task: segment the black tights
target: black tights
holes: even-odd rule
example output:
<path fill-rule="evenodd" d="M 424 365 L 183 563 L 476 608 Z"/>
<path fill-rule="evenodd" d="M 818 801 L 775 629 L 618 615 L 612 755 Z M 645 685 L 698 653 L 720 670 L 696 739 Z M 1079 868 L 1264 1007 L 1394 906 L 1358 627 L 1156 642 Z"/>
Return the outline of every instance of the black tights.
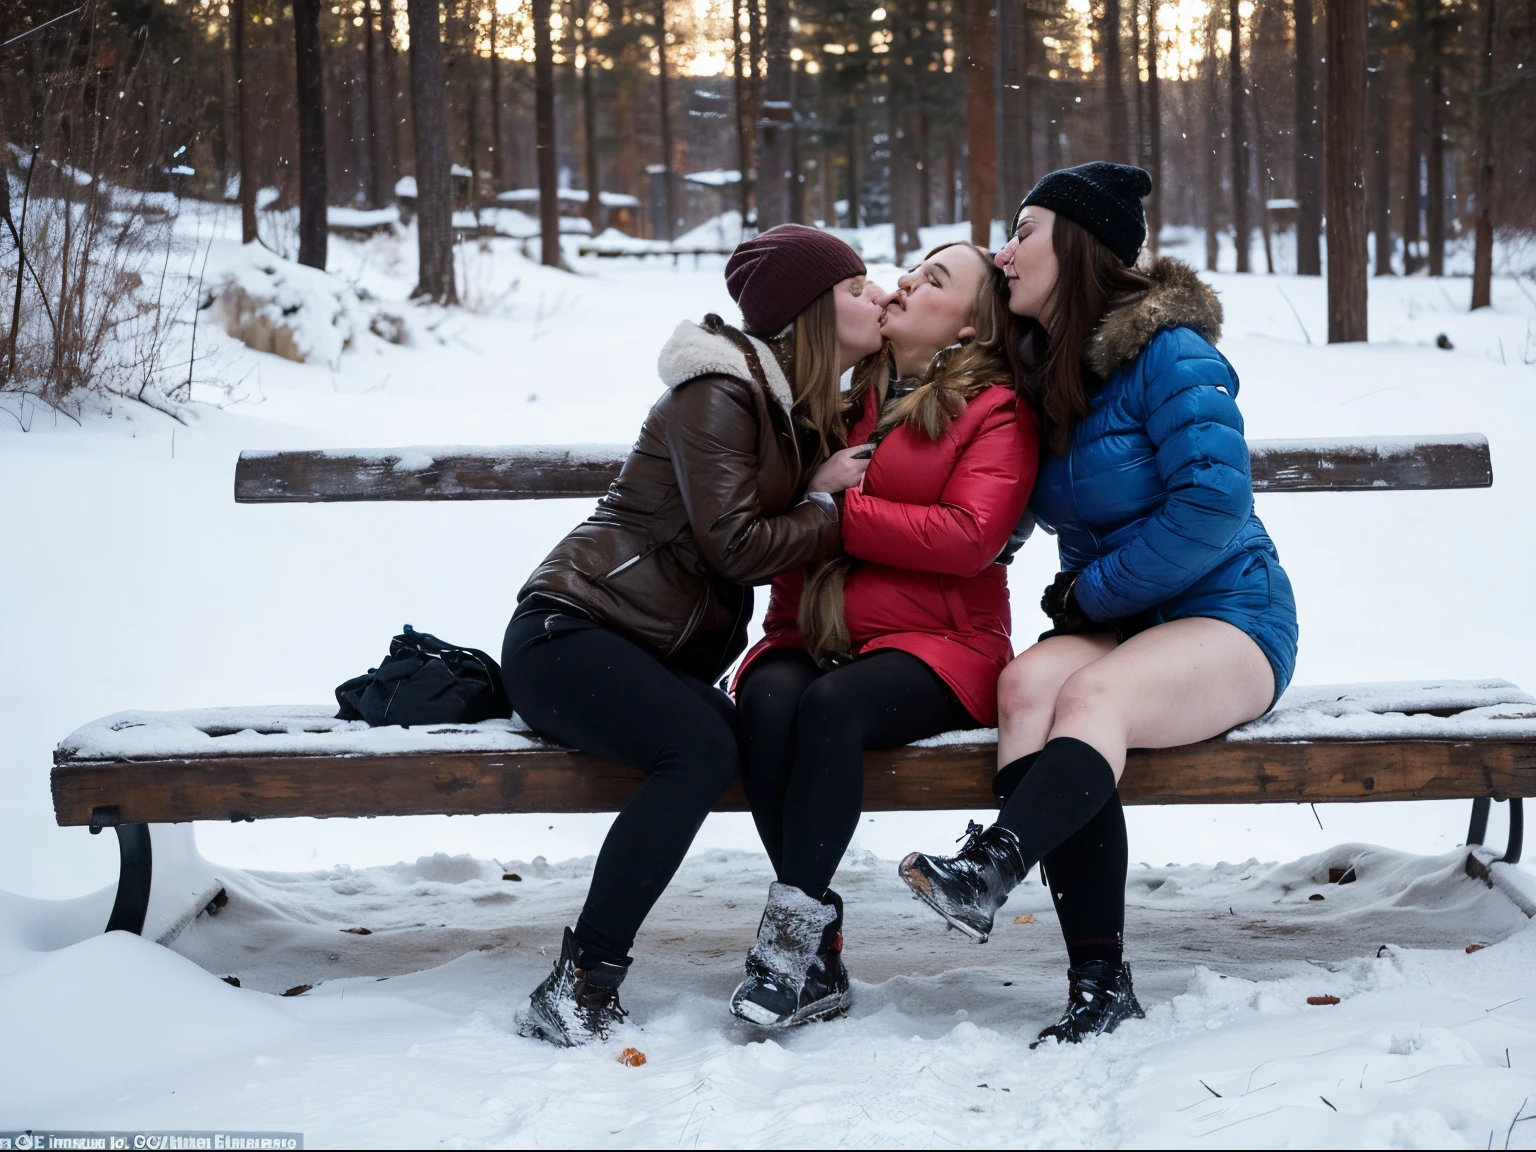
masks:
<path fill-rule="evenodd" d="M 502 669 L 509 696 L 517 713 L 539 734 L 602 758 L 644 770 L 648 777 L 617 816 L 599 852 L 585 906 L 574 930 L 583 955 L 627 965 L 635 934 L 676 871 L 709 811 L 739 770 L 735 709 L 726 693 L 670 666 L 626 637 L 583 618 L 539 611 L 515 615 L 506 633 Z"/>
<path fill-rule="evenodd" d="M 738 691 L 743 739 L 743 779 L 753 818 L 779 880 L 821 899 L 856 829 L 862 808 L 864 749 L 897 746 L 954 729 L 976 728 L 977 724 L 942 679 L 918 658 L 898 650 L 879 650 L 824 673 L 803 650 L 779 650 L 766 653 L 749 669 Z"/>

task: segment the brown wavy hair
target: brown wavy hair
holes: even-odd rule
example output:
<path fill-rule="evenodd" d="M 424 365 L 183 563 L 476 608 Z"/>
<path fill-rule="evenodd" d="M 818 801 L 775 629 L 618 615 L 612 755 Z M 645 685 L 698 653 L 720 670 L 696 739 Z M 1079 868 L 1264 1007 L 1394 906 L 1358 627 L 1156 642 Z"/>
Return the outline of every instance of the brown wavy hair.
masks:
<path fill-rule="evenodd" d="M 1052 244 L 1058 263 L 1058 275 L 1049 297 L 1052 324 L 1048 330 L 1036 320 L 1023 321 L 1022 338 L 1032 344 L 1033 365 L 1015 342 L 1008 349 L 1020 395 L 1038 415 L 1043 440 L 1060 456 L 1068 452 L 1076 422 L 1089 413 L 1091 397 L 1105 381 L 1088 367 L 1083 353 L 1108 314 L 1143 298 L 1152 285 L 1148 276 L 1127 265 L 1090 231 L 1058 212 L 1053 221 Z"/>
<path fill-rule="evenodd" d="M 983 276 L 966 323 L 977 331 L 970 339 L 940 351 L 932 360 L 919 385 L 883 411 L 871 439 L 878 444 L 893 428 L 906 425 L 937 441 L 976 395 L 992 383 L 1016 380 L 1009 351 L 1017 346 L 1020 331 L 1007 306 L 1007 281 L 986 249 L 962 241 L 933 248 L 925 260 L 950 247 L 968 247 L 983 260 L 988 272 Z M 843 604 L 846 581 L 856 563 L 844 553 L 821 562 L 807 573 L 798 614 L 798 624 L 813 659 L 822 666 L 850 657 L 852 645 Z M 874 389 L 880 402 L 884 400 L 894 361 L 890 346 L 860 363 L 840 416 L 842 442 L 862 411 L 867 394 Z"/>
<path fill-rule="evenodd" d="M 789 381 L 792 394 L 792 421 L 797 431 L 808 431 L 815 439 L 815 447 L 802 455 L 800 478 L 801 486 L 828 456 L 846 445 L 840 372 L 841 352 L 838 336 L 834 289 L 817 296 L 780 334 L 766 341 Z M 746 338 L 738 333 L 734 338 L 740 346 L 747 346 Z M 804 446 L 806 438 L 797 437 Z"/>

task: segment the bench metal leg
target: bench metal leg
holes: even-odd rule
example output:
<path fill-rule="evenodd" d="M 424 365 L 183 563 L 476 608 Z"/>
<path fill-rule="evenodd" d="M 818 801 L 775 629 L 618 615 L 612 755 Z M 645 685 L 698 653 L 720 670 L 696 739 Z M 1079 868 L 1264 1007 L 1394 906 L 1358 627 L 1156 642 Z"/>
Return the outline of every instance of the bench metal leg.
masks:
<path fill-rule="evenodd" d="M 1509 798 L 1509 830 L 1506 850 L 1497 862 L 1514 864 L 1519 862 L 1523 848 L 1523 803 L 1520 797 Z M 1466 842 L 1468 846 L 1484 844 L 1492 801 L 1485 797 L 1473 799 L 1473 807 Z"/>
<path fill-rule="evenodd" d="M 118 823 L 116 808 L 101 808 L 93 811 L 89 829 L 92 834 L 97 834 L 105 827 L 112 827 L 117 834 L 120 854 L 120 872 L 115 900 L 105 931 L 121 930 L 141 935 L 148 909 L 152 878 L 152 850 L 149 826 L 144 823 Z"/>

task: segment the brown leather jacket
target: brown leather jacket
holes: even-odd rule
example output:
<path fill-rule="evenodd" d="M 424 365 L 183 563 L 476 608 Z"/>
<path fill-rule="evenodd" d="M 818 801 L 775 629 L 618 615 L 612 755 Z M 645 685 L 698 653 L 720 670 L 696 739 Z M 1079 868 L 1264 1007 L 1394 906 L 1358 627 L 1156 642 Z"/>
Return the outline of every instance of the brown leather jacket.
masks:
<path fill-rule="evenodd" d="M 558 544 L 518 593 L 519 602 L 532 595 L 569 605 L 707 678 L 721 674 L 744 648 L 754 585 L 827 556 L 840 545 L 839 519 L 820 504 L 803 500 L 800 452 L 791 422 L 792 391 L 785 370 L 767 343 L 735 331 L 712 315 L 701 325 L 682 323 L 662 350 L 658 366 L 666 392 L 651 410 L 620 473 L 591 516 Z"/>

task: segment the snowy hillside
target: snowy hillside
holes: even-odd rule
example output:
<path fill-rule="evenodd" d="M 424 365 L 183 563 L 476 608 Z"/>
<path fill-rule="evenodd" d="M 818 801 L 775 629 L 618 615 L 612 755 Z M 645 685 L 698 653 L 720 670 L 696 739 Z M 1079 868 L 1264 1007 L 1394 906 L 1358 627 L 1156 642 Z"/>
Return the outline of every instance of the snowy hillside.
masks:
<path fill-rule="evenodd" d="M 312 1146 L 749 1145 L 1346 1145 L 1535 1147 L 1536 1003 L 1536 873 L 1498 866 L 1492 890 L 1464 873 L 1467 803 L 1132 809 L 1129 953 L 1149 1019 L 1079 1050 L 1027 1050 L 1026 1041 L 1061 1008 L 1064 960 L 1047 893 L 1032 879 L 990 945 L 967 945 L 908 899 L 889 860 L 951 842 L 968 813 L 870 815 L 837 883 L 848 902 L 847 953 L 858 999 L 852 1017 L 765 1041 L 725 1012 L 771 876 L 746 816 L 715 816 L 642 937 L 624 999 L 641 1026 L 614 1048 L 564 1054 L 514 1035 L 508 1023 L 578 908 L 608 816 L 432 818 L 200 826 L 164 837 L 167 891 L 218 882 L 230 903 L 159 944 L 101 935 L 118 863 L 112 838 L 54 826 L 47 778 L 53 745 L 86 721 L 121 710 L 327 703 L 336 684 L 376 663 L 403 622 L 494 652 L 523 576 L 586 508 L 582 501 L 235 506 L 230 489 L 240 449 L 629 441 L 656 392 L 655 353 L 679 319 L 733 314 L 719 260 L 570 259 L 579 275 L 538 268 L 508 239 L 461 246 L 462 310 L 412 305 L 413 239 L 332 240 L 328 277 L 240 250 L 230 213 L 188 211 L 181 275 L 203 280 L 192 403 L 179 421 L 131 403 L 70 418 L 0 395 L 0 482 L 9 493 L 0 578 L 13 606 L 0 723 L 0 1021 L 37 1042 L 0 1054 L 0 1127 L 213 1126 L 304 1131 Z M 1467 279 L 1371 281 L 1371 344 L 1328 348 L 1322 280 L 1216 273 L 1243 410 L 1251 438 L 1486 433 L 1492 445 L 1494 488 L 1450 493 L 1265 494 L 1258 504 L 1296 587 L 1302 632 L 1296 683 L 1499 676 L 1536 691 L 1531 493 L 1536 490 L 1536 282 L 1496 278 L 1493 309 L 1469 315 Z M 1016 638 L 1044 628 L 1035 602 L 1057 565 L 1049 537 L 1036 537 L 1012 570 Z M 616 1063 L 624 1044 L 648 1054 L 644 1068 Z M 1354 866 L 1358 881 L 1331 885 L 1328 869 Z"/>

